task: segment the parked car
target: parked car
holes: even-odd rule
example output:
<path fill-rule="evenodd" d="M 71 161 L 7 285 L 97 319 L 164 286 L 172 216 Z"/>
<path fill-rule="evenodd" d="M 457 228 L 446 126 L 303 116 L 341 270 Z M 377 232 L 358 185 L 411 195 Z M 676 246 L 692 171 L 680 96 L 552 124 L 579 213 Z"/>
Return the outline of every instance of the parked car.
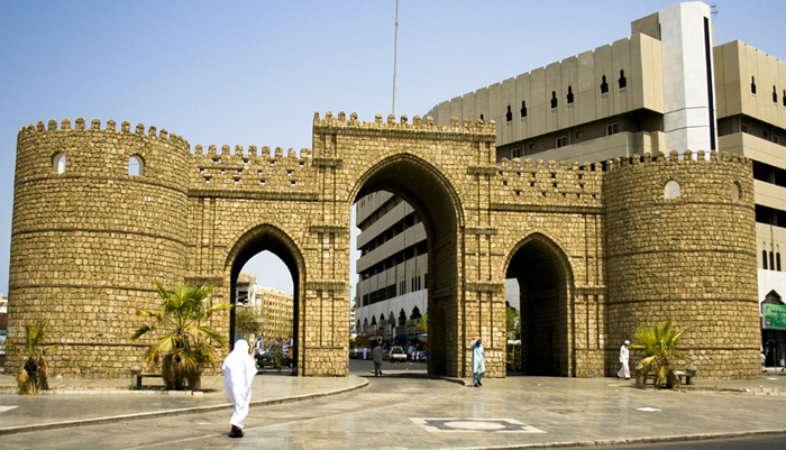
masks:
<path fill-rule="evenodd" d="M 401 346 L 393 346 L 388 353 L 388 357 L 387 359 L 391 362 L 407 362 L 407 355 L 404 350 Z"/>
<path fill-rule="evenodd" d="M 281 367 L 293 367 L 293 361 L 288 351 L 283 351 L 272 346 L 269 350 L 260 350 L 255 353 L 256 364 L 258 368 L 271 367 L 275 367 L 274 352 L 281 352 Z"/>

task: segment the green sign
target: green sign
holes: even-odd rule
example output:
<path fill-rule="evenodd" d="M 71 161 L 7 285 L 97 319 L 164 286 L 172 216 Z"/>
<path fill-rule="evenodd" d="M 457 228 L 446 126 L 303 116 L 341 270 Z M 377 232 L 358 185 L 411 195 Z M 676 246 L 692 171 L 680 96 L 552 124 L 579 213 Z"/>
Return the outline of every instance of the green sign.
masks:
<path fill-rule="evenodd" d="M 786 330 L 786 305 L 763 304 L 763 320 L 764 322 L 763 329 Z"/>

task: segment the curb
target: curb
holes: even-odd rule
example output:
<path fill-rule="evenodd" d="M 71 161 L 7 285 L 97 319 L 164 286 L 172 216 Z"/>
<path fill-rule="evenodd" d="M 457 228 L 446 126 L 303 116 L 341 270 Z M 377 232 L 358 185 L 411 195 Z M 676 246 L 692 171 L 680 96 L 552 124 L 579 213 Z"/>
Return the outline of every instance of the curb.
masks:
<path fill-rule="evenodd" d="M 69 421 L 54 422 L 48 423 L 4 428 L 0 428 L 0 435 L 74 427 L 117 422 L 129 420 L 137 420 L 168 416 L 192 414 L 232 409 L 233 405 L 229 402 L 220 404 L 149 412 L 136 413 Z M 250 407 L 289 403 L 318 398 L 346 393 L 366 387 L 369 381 L 361 378 L 360 383 L 354 386 L 322 392 L 251 402 Z"/>

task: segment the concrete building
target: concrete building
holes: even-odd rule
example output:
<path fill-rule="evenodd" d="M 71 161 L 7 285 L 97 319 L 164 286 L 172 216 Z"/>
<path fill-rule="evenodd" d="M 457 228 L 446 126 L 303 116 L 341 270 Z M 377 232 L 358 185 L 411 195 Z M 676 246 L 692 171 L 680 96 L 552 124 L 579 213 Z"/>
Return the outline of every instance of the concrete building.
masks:
<path fill-rule="evenodd" d="M 281 338 L 287 342 L 292 339 L 293 319 L 293 296 L 276 290 L 262 287 L 256 283 L 256 275 L 244 273 L 239 273 L 235 287 L 236 308 L 245 308 L 255 313 L 259 320 L 261 327 L 261 335 L 266 342 Z"/>
<path fill-rule="evenodd" d="M 714 46 L 710 7 L 702 2 L 679 3 L 631 23 L 631 36 L 439 103 L 428 112 L 437 125 L 449 126 L 457 117 L 497 122 L 496 159 L 502 166 L 516 161 L 522 165 L 525 160 L 597 162 L 636 155 L 702 150 L 742 155 L 753 160 L 757 242 L 759 301 L 783 297 L 786 287 L 781 255 L 786 247 L 786 63 L 739 41 Z M 405 248 L 425 247 L 425 235 L 416 223 L 400 238 L 401 220 L 408 211 L 392 194 L 378 193 L 358 201 L 358 225 L 363 231 L 357 241 L 363 255 L 359 262 L 357 327 L 381 328 L 380 319 L 418 306 L 423 313 L 427 300 L 406 290 L 409 273 L 425 278 L 426 255 L 395 257 Z M 763 347 L 771 347 L 776 355 L 786 355 L 784 329 L 763 330 Z"/>

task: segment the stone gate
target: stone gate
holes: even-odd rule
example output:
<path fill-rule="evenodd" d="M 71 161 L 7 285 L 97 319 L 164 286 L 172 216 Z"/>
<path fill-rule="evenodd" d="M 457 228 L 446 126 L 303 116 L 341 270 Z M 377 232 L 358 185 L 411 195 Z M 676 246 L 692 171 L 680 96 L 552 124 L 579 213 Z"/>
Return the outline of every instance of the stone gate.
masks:
<path fill-rule="evenodd" d="M 495 162 L 495 125 L 454 120 L 449 127 L 437 127 L 430 118 L 378 117 L 372 123 L 329 113 L 313 121 L 313 150 L 289 151 L 264 147 L 195 147 L 168 131 L 116 122 L 52 121 L 24 127 L 18 135 L 9 292 L 9 340 L 20 343 L 24 336 L 23 325 L 44 318 L 50 340 L 60 345 L 50 355 L 52 370 L 65 376 L 124 376 L 131 365 L 144 365 L 144 342 L 130 342 L 129 335 L 139 323 L 134 311 L 158 307 L 154 278 L 167 285 L 181 280 L 214 285 L 213 302 L 234 302 L 234 283 L 242 266 L 259 251 L 269 250 L 286 262 L 294 281 L 294 334 L 298 374 L 311 377 L 348 374 L 350 247 L 350 209 L 357 199 L 380 188 L 397 193 L 410 203 L 423 220 L 428 238 L 429 373 L 453 376 L 471 375 L 470 341 L 479 335 L 485 341 L 488 376 L 505 377 L 505 278 L 517 278 L 521 287 L 525 367 L 529 373 L 568 376 L 601 376 L 615 373 L 617 347 L 639 327 L 672 317 L 677 327 L 690 329 L 682 344 L 703 375 L 713 377 L 746 377 L 758 374 L 759 349 L 752 166 L 746 159 L 713 154 L 647 155 L 592 164 L 519 160 Z M 233 323 L 229 314 L 215 317 L 212 326 L 229 336 Z M 139 165 L 139 174 L 129 175 L 129 162 Z M 7 365 L 19 367 L 19 357 L 10 357 Z"/>

